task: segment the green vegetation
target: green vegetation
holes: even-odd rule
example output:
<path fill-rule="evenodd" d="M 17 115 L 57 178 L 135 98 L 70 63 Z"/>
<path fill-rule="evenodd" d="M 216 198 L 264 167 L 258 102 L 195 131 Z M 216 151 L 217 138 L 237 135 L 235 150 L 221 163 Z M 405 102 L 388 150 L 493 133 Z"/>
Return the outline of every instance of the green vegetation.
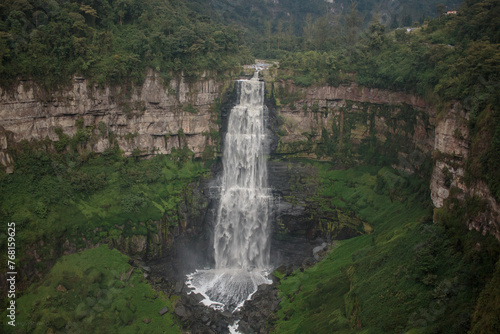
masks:
<path fill-rule="evenodd" d="M 414 177 L 409 177 L 390 169 L 371 166 L 362 166 L 343 171 L 330 169 L 323 164 L 320 174 L 324 190 L 323 195 L 330 197 L 332 206 L 355 211 L 358 216 L 368 221 L 374 228 L 374 233 L 339 242 L 326 259 L 305 271 L 298 270 L 281 281 L 280 292 L 282 298 L 275 333 L 350 333 L 356 330 L 372 333 L 405 332 L 410 331 L 430 333 L 435 332 L 457 333 L 467 331 L 470 326 L 469 319 L 485 332 L 497 323 L 493 310 L 483 314 L 479 310 L 493 306 L 498 312 L 498 305 L 494 304 L 499 291 L 490 283 L 488 287 L 490 296 L 486 298 L 487 290 L 482 294 L 476 310 L 476 303 L 481 291 L 492 277 L 500 252 L 500 247 L 493 237 L 485 238 L 477 232 L 469 232 L 461 221 L 463 212 L 458 212 L 446 222 L 440 219 L 438 224 L 432 223 L 427 184 Z"/>
<path fill-rule="evenodd" d="M 349 48 L 357 39 L 364 28 L 375 18 L 379 19 L 381 23 L 392 29 L 405 26 L 410 27 L 416 22 L 422 22 L 428 17 L 435 17 L 446 9 L 456 9 L 461 1 L 449 0 L 392 1 L 388 0 L 337 0 L 332 3 L 321 0 L 291 0 L 269 1 L 221 0 L 211 0 L 210 5 L 214 10 L 214 14 L 226 21 L 240 26 L 245 33 L 245 40 L 257 58 L 278 58 L 284 54 L 304 49 L 313 50 L 326 50 L 335 45 Z M 440 11 L 435 7 L 441 3 Z"/>
<path fill-rule="evenodd" d="M 0 178 L 0 218 L 4 221 L 15 221 L 17 229 L 16 242 L 20 245 L 32 245 L 37 248 L 37 253 L 45 261 L 34 264 L 36 269 L 42 272 L 46 271 L 47 261 L 54 260 L 64 251 L 63 244 L 68 241 L 76 250 L 86 248 L 88 243 L 97 244 L 105 241 L 113 243 L 135 235 L 144 236 L 149 243 L 149 234 L 168 233 L 169 228 L 180 224 L 183 220 L 180 209 L 181 205 L 192 208 L 202 205 L 193 193 L 192 188 L 207 172 L 201 162 L 194 161 L 192 152 L 186 147 L 175 150 L 168 156 L 157 156 L 148 160 L 140 160 L 121 157 L 122 153 L 115 147 L 98 156 L 84 151 L 80 154 L 71 150 L 65 153 L 56 153 L 50 148 L 51 142 L 40 142 L 36 148 L 32 144 L 24 143 L 18 150 L 12 152 L 16 162 L 16 172 L 11 175 L 3 174 Z M 28 262 L 27 253 L 19 253 L 19 263 Z M 7 236 L 3 235 L 0 241 L 1 249 L 6 249 Z M 161 231 L 157 231 L 158 226 L 151 221 L 161 221 Z M 30 282 L 32 277 L 21 277 Z"/>
<path fill-rule="evenodd" d="M 172 313 L 175 300 L 166 296 L 161 292 L 154 291 L 145 281 L 141 269 L 131 267 L 127 262 L 128 257 L 115 250 L 110 250 L 106 244 L 102 246 L 79 253 L 61 257 L 46 276 L 42 282 L 32 285 L 16 303 L 17 309 L 16 327 L 3 325 L 3 333 L 53 333 L 57 332 L 74 333 L 165 333 L 181 333 L 174 322 Z M 170 312 L 160 316 L 159 311 L 167 306 Z"/>
<path fill-rule="evenodd" d="M 116 224 L 121 225 L 128 222 L 132 225 L 150 220 L 160 220 L 166 213 L 172 224 L 178 224 L 178 205 L 189 194 L 190 184 L 206 173 L 201 163 L 192 161 L 189 150 L 180 149 L 168 156 L 156 156 L 152 159 L 133 161 L 122 157 L 119 151 L 110 152 L 106 155 L 86 157 L 87 161 L 78 161 L 82 156 L 60 155 L 31 150 L 29 146 L 25 146 L 16 156 L 16 173 L 2 178 L 0 185 L 2 190 L 1 209 L 3 218 L 18 222 L 26 234 L 27 239 L 33 241 L 44 235 L 53 236 L 62 233 L 67 236 L 72 236 L 101 227 L 106 230 Z M 97 236 L 96 242 L 102 236 Z"/>
<path fill-rule="evenodd" d="M 500 201 L 500 94 L 500 2 L 492 0 L 466 0 L 457 15 L 443 16 L 444 6 L 438 6 L 439 19 L 427 21 L 428 9 L 413 10 L 411 6 L 429 7 L 432 1 L 410 2 L 373 20 L 364 14 L 396 2 L 392 1 L 359 1 L 357 7 L 344 5 L 344 12 L 332 14 L 324 1 L 279 0 L 290 12 L 269 11 L 265 1 L 203 0 L 164 0 L 76 1 L 6 0 L 0 6 L 0 85 L 7 88 L 19 79 L 33 79 L 50 92 L 80 75 L 95 84 L 140 84 L 148 68 L 158 71 L 166 79 L 181 74 L 193 81 L 203 70 L 227 71 L 252 60 L 243 35 L 255 56 L 280 58 L 280 78 L 304 88 L 318 84 L 357 84 L 418 94 L 436 106 L 441 115 L 456 100 L 469 112 L 470 152 L 464 181 L 485 180 L 495 198 Z M 429 165 L 417 171 L 424 180 L 382 166 L 363 166 L 345 170 L 332 170 L 328 164 L 317 164 L 321 193 L 312 195 L 307 201 L 322 232 L 331 235 L 344 226 L 371 233 L 337 243 L 329 256 L 317 265 L 281 278 L 281 307 L 276 324 L 276 333 L 350 333 L 357 330 L 373 333 L 402 332 L 498 333 L 500 248 L 496 239 L 467 229 L 465 222 L 483 210 L 486 204 L 476 197 L 457 200 L 452 195 L 441 209 L 430 212 L 428 184 Z M 48 274 L 47 267 L 63 253 L 66 241 L 76 249 L 138 235 L 148 238 L 149 232 L 158 233 L 152 221 L 160 221 L 165 230 L 182 223 L 181 207 L 201 206 L 191 189 L 208 171 L 186 146 L 149 160 L 139 160 L 143 152 L 136 147 L 130 160 L 115 145 L 115 135 L 101 122 L 95 127 L 85 127 L 82 118 L 76 122 L 77 132 L 72 138 L 56 128 L 57 141 L 24 142 L 9 151 L 16 163 L 14 175 L 0 174 L 0 221 L 16 221 L 18 244 L 33 247 L 18 255 L 20 264 L 32 249 L 42 261 L 25 263 L 46 276 L 19 299 L 19 332 L 150 332 L 175 331 L 171 315 L 159 316 L 158 310 L 175 302 L 146 286 L 138 269 L 132 270 L 125 257 L 105 246 L 61 258 Z M 398 106 L 400 113 L 390 118 L 394 111 L 382 106 L 358 103 L 363 112 L 348 115 L 320 133 L 303 133 L 305 140 L 280 146 L 281 153 L 313 154 L 345 167 L 364 161 L 376 165 L 394 164 L 418 115 L 407 106 Z M 405 123 L 397 135 L 378 140 L 374 123 L 375 115 L 384 117 L 393 129 Z M 303 93 L 277 89 L 275 101 L 296 110 Z M 216 154 L 220 134 L 215 129 L 204 135 L 211 143 L 202 154 L 207 166 Z M 99 156 L 87 148 L 97 136 L 110 139 L 111 148 Z M 331 112 L 317 103 L 298 107 L 317 116 Z M 353 147 L 352 133 L 361 128 L 371 136 Z M 131 106 L 125 101 L 119 101 L 128 117 L 145 106 Z M 178 108 L 193 115 L 199 111 L 190 103 Z M 445 169 L 445 183 L 451 186 L 452 174 Z M 371 26 L 364 32 L 358 27 L 371 20 Z M 137 134 L 127 134 L 124 139 L 132 142 Z M 32 282 L 32 277 L 18 277 L 23 283 Z M 5 249 L 6 237 L 1 235 L 0 248 Z M 181 129 L 176 134 L 182 141 L 186 136 Z M 219 22 L 238 22 L 240 28 Z M 415 28 L 388 31 L 402 26 Z M 220 111 L 220 100 L 214 108 Z M 0 259 L 5 264 L 5 251 Z"/>
<path fill-rule="evenodd" d="M 466 2 L 457 15 L 451 15 L 425 22 L 409 32 L 403 29 L 390 31 L 378 21 L 373 21 L 368 30 L 359 34 L 359 38 L 348 42 L 340 40 L 331 43 L 330 47 L 322 49 L 303 47 L 297 52 L 284 54 L 280 62 L 280 68 L 294 71 L 296 80 L 306 73 L 316 82 L 327 82 L 334 85 L 344 82 L 355 81 L 362 85 L 415 92 L 423 96 L 435 93 L 444 101 L 451 99 L 464 99 L 482 85 L 492 87 L 498 80 L 499 35 L 498 4 L 487 0 L 472 0 Z"/>
<path fill-rule="evenodd" d="M 325 50 L 341 41 L 344 46 L 351 46 L 361 33 L 361 28 L 378 13 L 382 14 L 381 21 L 392 28 L 412 25 L 414 20 L 422 22 L 423 18 L 437 15 L 435 4 L 442 3 L 453 9 L 458 0 L 429 0 L 397 2 L 387 0 L 357 1 L 354 9 L 350 0 L 335 1 L 335 16 L 331 5 L 322 0 L 282 0 L 276 3 L 267 1 L 221 0 L 145 0 L 94 1 L 90 0 L 53 1 L 33 0 L 6 0 L 0 7 L 0 85 L 6 87 L 18 78 L 32 78 L 48 89 L 67 83 L 73 75 L 84 76 L 96 83 L 140 83 L 144 77 L 147 67 L 158 71 L 167 79 L 182 72 L 189 77 L 195 77 L 204 70 L 226 71 L 244 63 L 253 62 L 249 48 L 256 57 L 277 58 L 285 52 L 301 50 Z"/>
<path fill-rule="evenodd" d="M 323 166 L 310 160 L 295 160 L 294 158 L 293 162 L 287 161 L 288 177 L 289 175 L 288 184 L 290 191 L 287 195 L 284 195 L 284 200 L 294 206 L 297 205 L 306 207 L 303 217 L 307 217 L 302 223 L 298 223 L 294 218 L 278 218 L 279 233 L 278 237 L 285 240 L 292 235 L 306 235 L 319 234 L 324 237 L 334 240 L 340 240 L 349 238 L 366 233 L 371 233 L 372 229 L 368 223 L 359 218 L 351 208 L 339 207 L 332 204 L 330 195 L 323 193 L 323 187 L 318 169 Z"/>
<path fill-rule="evenodd" d="M 194 11 L 187 1 L 150 0 L 144 1 L 133 0 L 107 1 L 75 1 L 7 0 L 0 5 L 0 84 L 5 87 L 18 78 L 32 78 L 46 88 L 52 89 L 59 85 L 68 83 L 73 75 L 84 76 L 97 83 L 140 83 L 144 77 L 147 67 L 159 71 L 166 79 L 183 71 L 185 76 L 194 77 L 204 70 L 226 71 L 243 63 L 252 62 L 247 48 L 243 46 L 241 32 L 237 29 L 214 21 L 198 8 L 199 12 Z"/>

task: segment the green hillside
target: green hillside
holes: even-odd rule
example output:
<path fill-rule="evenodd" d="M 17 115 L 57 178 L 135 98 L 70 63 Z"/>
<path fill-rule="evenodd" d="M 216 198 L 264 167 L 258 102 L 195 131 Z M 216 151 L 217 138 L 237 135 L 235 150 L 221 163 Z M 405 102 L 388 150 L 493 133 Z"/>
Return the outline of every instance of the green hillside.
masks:
<path fill-rule="evenodd" d="M 323 166 L 321 176 L 323 194 L 331 198 L 332 205 L 354 211 L 373 226 L 374 233 L 336 243 L 326 259 L 304 271 L 299 270 L 282 280 L 280 287 L 281 305 L 274 333 L 466 333 L 472 325 L 473 333 L 492 333 L 500 324 L 494 315 L 499 309 L 498 301 L 499 291 L 493 284 L 498 279 L 500 272 L 495 266 L 500 254 L 500 248 L 496 239 L 491 236 L 485 238 L 480 233 L 468 231 L 461 219 L 467 215 L 464 209 L 451 213 L 441 209 L 439 223 L 433 224 L 431 206 L 425 190 L 426 184 L 420 180 L 402 175 L 406 180 L 406 185 L 400 188 L 398 199 L 393 200 L 387 195 L 395 190 L 389 184 L 379 188 L 377 180 L 388 174 L 399 173 L 384 168 L 363 166 L 344 171 L 332 170 Z"/>
<path fill-rule="evenodd" d="M 110 250 L 106 244 L 80 253 L 62 257 L 54 266 L 41 282 L 30 287 L 26 294 L 17 300 L 18 304 L 16 324 L 15 328 L 4 325 L 2 333 L 46 333 L 50 332 L 81 333 L 161 333 L 167 330 L 169 334 L 180 333 L 173 319 L 172 304 L 176 301 L 170 299 L 162 293 L 153 290 L 144 279 L 141 269 L 131 267 L 127 262 L 128 258 L 116 250 Z M 159 311 L 166 307 L 171 310 L 160 316 Z"/>

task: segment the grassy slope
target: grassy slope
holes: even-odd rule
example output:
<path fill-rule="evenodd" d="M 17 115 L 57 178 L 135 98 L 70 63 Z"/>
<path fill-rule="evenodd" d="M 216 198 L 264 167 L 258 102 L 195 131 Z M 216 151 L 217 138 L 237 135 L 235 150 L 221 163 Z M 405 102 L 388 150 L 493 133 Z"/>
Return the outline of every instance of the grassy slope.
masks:
<path fill-rule="evenodd" d="M 56 332 L 79 333 L 165 333 L 180 333 L 173 320 L 172 311 L 172 304 L 175 300 L 170 299 L 163 294 L 155 291 L 145 282 L 140 269 L 134 269 L 127 263 L 128 257 L 115 250 L 110 250 L 105 244 L 97 248 L 87 250 L 83 252 L 61 257 L 43 281 L 30 287 L 24 295 L 17 300 L 17 313 L 15 333 L 41 333 Z M 171 312 L 160 317 L 158 311 L 167 306 Z M 12 333 L 12 327 L 5 326 L 3 333 Z M 150 320 L 148 324 L 143 321 Z"/>
<path fill-rule="evenodd" d="M 77 246 L 84 246 L 81 236 L 98 243 L 107 237 L 115 237 L 119 235 L 146 234 L 146 227 L 137 223 L 151 220 L 160 220 L 166 212 L 171 225 L 178 223 L 178 206 L 189 190 L 189 184 L 197 180 L 206 172 L 201 163 L 188 160 L 182 163 L 174 161 L 175 157 L 158 156 L 152 159 L 135 162 L 131 159 L 108 159 L 102 156 L 88 161 L 78 166 L 72 161 L 58 161 L 62 156 L 49 157 L 44 168 L 17 171 L 0 179 L 1 198 L 0 213 L 7 220 L 16 222 L 20 244 L 28 245 L 45 238 L 63 237 L 82 244 Z M 116 228 L 115 225 L 124 226 L 123 231 Z M 0 245 L 5 244 L 2 238 Z"/>
<path fill-rule="evenodd" d="M 463 332 L 474 309 L 476 299 L 484 277 L 474 277 L 474 264 L 487 272 L 494 267 L 494 257 L 472 251 L 457 252 L 443 228 L 431 222 L 431 205 L 427 202 L 423 185 L 416 180 L 408 179 L 406 184 L 398 190 L 389 186 L 377 187 L 378 179 L 390 172 L 385 168 L 379 171 L 377 167 L 358 167 L 345 171 L 329 171 L 322 166 L 322 176 L 325 189 L 324 194 L 331 196 L 333 204 L 343 208 L 350 208 L 374 226 L 374 233 L 338 243 L 326 259 L 303 272 L 298 271 L 283 281 L 280 287 L 282 301 L 275 333 L 347 333 L 357 331 L 372 333 L 404 332 L 413 329 L 418 332 L 431 332 L 435 330 L 449 332 Z M 470 256 L 482 258 L 471 261 Z"/>

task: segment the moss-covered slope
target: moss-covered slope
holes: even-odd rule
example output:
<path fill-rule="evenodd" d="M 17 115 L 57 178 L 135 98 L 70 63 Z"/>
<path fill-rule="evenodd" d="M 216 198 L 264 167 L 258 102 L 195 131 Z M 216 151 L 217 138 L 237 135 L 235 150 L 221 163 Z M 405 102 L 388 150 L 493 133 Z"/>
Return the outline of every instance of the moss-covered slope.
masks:
<path fill-rule="evenodd" d="M 333 205 L 355 210 L 357 214 L 373 225 L 374 231 L 370 234 L 339 242 L 326 259 L 310 269 L 296 272 L 282 281 L 280 287 L 282 301 L 275 329 L 276 333 L 339 333 L 362 332 L 368 333 L 417 332 L 428 333 L 432 332 L 465 333 L 482 315 L 481 310 L 474 313 L 480 292 L 491 278 L 498 258 L 499 247 L 493 237 L 485 238 L 478 233 L 465 231 L 465 226 L 454 233 L 447 224 L 433 224 L 425 184 L 386 168 L 370 167 L 359 167 L 344 171 L 332 171 L 325 168 L 322 174 L 326 194 L 330 196 Z M 492 294 L 486 297 L 484 292 L 479 308 L 491 307 L 499 291 L 490 284 L 487 289 Z M 383 182 L 389 178 L 400 182 Z M 492 325 L 490 316 L 486 321 L 488 326 Z M 456 220 L 454 227 L 461 226 Z"/>
<path fill-rule="evenodd" d="M 174 299 L 154 290 L 146 283 L 141 269 L 133 267 L 127 263 L 128 257 L 115 250 L 110 250 L 106 244 L 96 248 L 87 250 L 83 252 L 61 257 L 42 281 L 30 287 L 23 296 L 16 301 L 17 309 L 16 327 L 4 326 L 3 333 L 166 333 L 180 333 L 172 315 Z M 167 307 L 169 311 L 161 316 L 159 311 Z"/>

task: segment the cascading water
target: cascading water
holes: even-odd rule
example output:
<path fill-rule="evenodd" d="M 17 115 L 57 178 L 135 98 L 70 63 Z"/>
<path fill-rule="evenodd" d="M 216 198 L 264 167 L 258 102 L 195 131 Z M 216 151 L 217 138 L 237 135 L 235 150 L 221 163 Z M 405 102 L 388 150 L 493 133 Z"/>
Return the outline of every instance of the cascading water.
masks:
<path fill-rule="evenodd" d="M 267 185 L 267 175 L 266 156 L 268 144 L 266 139 L 264 121 L 264 84 L 258 80 L 258 72 L 256 72 L 252 80 L 238 80 L 238 103 L 230 112 L 227 134 L 224 141 L 223 172 L 220 203 L 214 235 L 215 269 L 207 270 L 199 270 L 188 276 L 187 285 L 205 297 L 204 303 L 218 309 L 234 310 L 250 298 L 260 284 L 271 284 L 270 280 L 266 278 L 266 270 L 269 264 L 270 248 L 268 237 L 269 203 L 270 194 Z"/>

